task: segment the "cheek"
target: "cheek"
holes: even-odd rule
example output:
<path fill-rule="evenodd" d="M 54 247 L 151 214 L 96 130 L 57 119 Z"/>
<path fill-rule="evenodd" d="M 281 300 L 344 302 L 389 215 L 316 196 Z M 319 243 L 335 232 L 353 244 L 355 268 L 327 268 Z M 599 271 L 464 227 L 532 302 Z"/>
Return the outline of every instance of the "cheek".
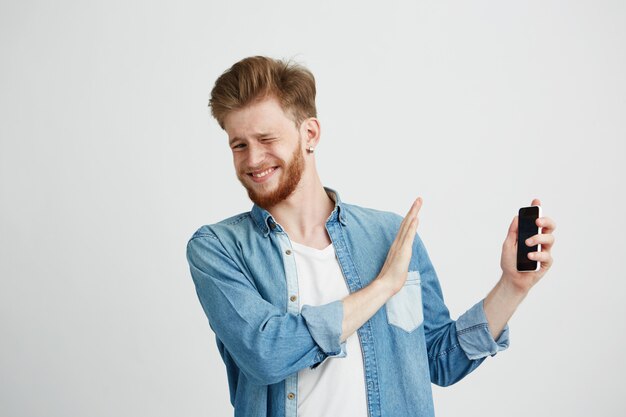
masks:
<path fill-rule="evenodd" d="M 236 171 L 237 172 L 239 172 L 243 165 L 242 159 L 241 157 L 237 155 L 233 155 L 233 164 Z"/>

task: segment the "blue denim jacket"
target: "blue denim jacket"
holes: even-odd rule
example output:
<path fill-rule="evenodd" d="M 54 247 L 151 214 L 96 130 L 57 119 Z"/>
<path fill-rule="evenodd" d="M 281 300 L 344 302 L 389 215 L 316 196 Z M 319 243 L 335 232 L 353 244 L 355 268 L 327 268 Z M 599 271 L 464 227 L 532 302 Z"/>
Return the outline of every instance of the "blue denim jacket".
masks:
<path fill-rule="evenodd" d="M 357 331 L 363 352 L 348 352 L 340 339 L 342 331 L 343 305 L 341 300 L 319 306 L 299 305 L 296 267 L 289 237 L 268 211 L 254 204 L 251 211 L 234 216 L 212 225 L 203 226 L 194 233 L 187 246 L 187 258 L 200 302 L 207 316 L 227 371 L 231 402 L 238 417 L 295 417 L 297 413 L 297 372 L 306 367 L 315 367 L 328 358 L 363 355 L 369 417 L 434 416 L 431 382 L 443 386 L 451 385 L 472 371 L 488 356 L 508 347 L 508 325 L 495 342 L 490 333 L 481 300 L 455 321 L 450 318 L 435 271 L 419 235 L 415 237 L 407 281 L 402 290 L 395 295 Z M 350 293 L 367 286 L 378 275 L 403 218 L 398 214 L 366 208 L 341 202 L 336 190 L 324 187 L 336 204 L 327 221 L 326 226 Z"/>

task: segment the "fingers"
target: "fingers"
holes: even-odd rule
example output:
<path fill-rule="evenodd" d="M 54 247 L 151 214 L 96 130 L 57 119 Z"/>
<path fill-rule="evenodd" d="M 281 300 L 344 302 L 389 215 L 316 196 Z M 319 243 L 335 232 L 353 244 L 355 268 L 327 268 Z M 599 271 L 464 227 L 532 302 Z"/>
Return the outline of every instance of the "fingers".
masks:
<path fill-rule="evenodd" d="M 556 224 L 551 218 L 547 217 L 541 217 L 536 220 L 536 225 L 540 227 L 542 227 L 542 233 L 548 234 L 552 232 L 556 229 Z"/>
<path fill-rule="evenodd" d="M 403 246 L 407 244 L 408 241 L 409 245 L 407 246 L 411 246 L 416 234 L 417 227 L 419 223 L 419 219 L 416 215 L 407 228 L 406 232 L 403 237 L 402 239 L 402 243 L 401 243 Z"/>
<path fill-rule="evenodd" d="M 532 252 L 528 254 L 528 258 L 534 261 L 539 261 L 542 265 L 545 268 L 550 268 L 553 262 L 553 259 L 550 253 L 551 252 Z"/>
<path fill-rule="evenodd" d="M 537 226 L 542 227 L 546 230 L 547 228 L 546 233 L 548 233 L 555 230 L 556 226 L 556 225 L 552 219 L 547 217 L 540 217 L 542 218 L 538 218 L 536 222 Z M 541 201 L 536 198 L 531 201 L 531 206 L 541 206 Z"/>
<path fill-rule="evenodd" d="M 422 205 L 422 199 L 423 198 L 419 197 L 415 199 L 405 219 L 410 216 L 413 215 L 417 215 Z"/>
<path fill-rule="evenodd" d="M 404 231 L 406 227 L 408 227 L 412 219 L 417 213 L 416 212 L 416 208 L 418 212 L 421 205 L 421 198 L 418 197 L 413 203 L 406 215 L 402 221 L 398 232 L 398 237 Z"/>
<path fill-rule="evenodd" d="M 396 238 L 399 242 L 403 242 L 409 230 L 414 219 L 416 219 L 419 212 L 419 210 L 422 206 L 422 201 L 421 197 L 416 198 L 408 212 L 402 221 L 400 225 L 400 230 L 398 230 L 398 234 Z"/>
<path fill-rule="evenodd" d="M 525 241 L 526 245 L 530 247 L 541 243 L 543 249 L 548 250 L 550 249 L 554 242 L 554 236 L 551 234 L 539 234 L 533 236 L 529 238 Z"/>
<path fill-rule="evenodd" d="M 407 214 L 404 218 L 401 223 L 398 231 L 396 237 L 392 243 L 389 253 L 393 253 L 398 245 L 402 245 L 406 237 L 410 231 L 412 226 L 414 231 L 418 224 L 413 225 L 413 221 L 416 220 L 417 222 L 417 216 L 421 207 L 422 203 L 421 197 L 418 197 L 413 203 Z"/>
<path fill-rule="evenodd" d="M 422 205 L 422 200 L 419 196 L 414 202 L 409 212 L 403 221 L 403 225 L 401 226 L 401 230 L 402 234 L 400 238 L 403 242 L 411 230 L 415 231 L 417 226 L 418 221 L 418 215 Z"/>

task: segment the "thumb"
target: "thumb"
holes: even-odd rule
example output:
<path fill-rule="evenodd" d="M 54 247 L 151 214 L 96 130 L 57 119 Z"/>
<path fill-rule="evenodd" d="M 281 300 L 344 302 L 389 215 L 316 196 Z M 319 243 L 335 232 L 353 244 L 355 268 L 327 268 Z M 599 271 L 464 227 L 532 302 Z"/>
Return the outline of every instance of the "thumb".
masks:
<path fill-rule="evenodd" d="M 507 236 L 505 240 L 505 244 L 510 246 L 514 246 L 515 245 L 517 241 L 518 227 L 518 215 L 516 215 L 513 219 L 508 230 Z"/>

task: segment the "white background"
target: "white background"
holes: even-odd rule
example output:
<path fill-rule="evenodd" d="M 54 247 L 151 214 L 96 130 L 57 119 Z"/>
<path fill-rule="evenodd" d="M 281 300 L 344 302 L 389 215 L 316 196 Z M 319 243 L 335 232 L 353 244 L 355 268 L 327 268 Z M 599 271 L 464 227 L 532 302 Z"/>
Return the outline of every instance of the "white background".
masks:
<path fill-rule="evenodd" d="M 517 209 L 541 197 L 545 214 L 557 221 L 554 267 L 529 295 L 511 321 L 511 346 L 453 387 L 434 389 L 437 416 L 623 416 L 626 411 L 622 377 L 626 373 L 624 239 L 626 107 L 626 4 L 622 1 L 533 1 L 293 2 L 122 1 L 3 1 L 0 10 L 0 200 L 0 416 L 231 416 L 225 369 L 193 287 L 185 257 L 186 241 L 198 227 L 250 209 L 251 204 L 234 174 L 226 136 L 208 114 L 208 94 L 216 78 L 239 58 L 258 54 L 297 59 L 316 74 L 322 140 L 315 154 L 324 184 L 338 190 L 343 201 L 404 214 L 416 196 L 425 198 L 418 228 L 437 270 L 453 318 L 484 296 L 499 278 L 500 247 Z"/>

